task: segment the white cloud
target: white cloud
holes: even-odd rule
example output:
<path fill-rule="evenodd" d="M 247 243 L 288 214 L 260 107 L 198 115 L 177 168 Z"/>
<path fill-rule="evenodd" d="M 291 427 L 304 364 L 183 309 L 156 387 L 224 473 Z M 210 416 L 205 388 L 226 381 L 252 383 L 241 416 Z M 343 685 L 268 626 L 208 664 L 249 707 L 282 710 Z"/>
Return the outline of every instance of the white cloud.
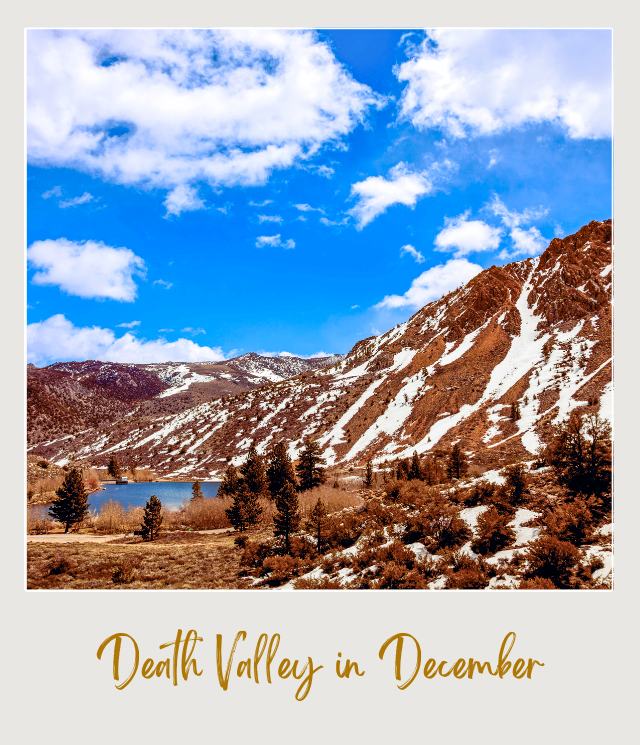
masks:
<path fill-rule="evenodd" d="M 188 326 L 181 329 L 182 333 L 185 333 L 194 336 L 202 335 L 206 334 L 206 329 L 199 327 L 192 327 Z"/>
<path fill-rule="evenodd" d="M 265 246 L 278 247 L 289 249 L 293 249 L 297 246 L 293 239 L 283 239 L 280 233 L 272 236 L 263 235 L 256 238 L 256 247 L 260 248 Z"/>
<path fill-rule="evenodd" d="M 53 197 L 62 197 L 62 190 L 61 186 L 57 185 L 42 193 L 42 199 L 49 199 Z"/>
<path fill-rule="evenodd" d="M 438 251 L 453 251 L 456 258 L 462 257 L 472 253 L 498 249 L 503 232 L 501 228 L 492 226 L 481 220 L 468 220 L 469 213 L 467 212 L 454 218 L 445 218 L 445 227 L 436 235 L 435 244 Z"/>
<path fill-rule="evenodd" d="M 499 255 L 499 259 L 506 260 L 522 256 L 535 256 L 542 252 L 550 241 L 543 236 L 538 228 L 534 226 L 526 228 L 522 226 L 548 215 L 548 209 L 540 207 L 534 208 L 527 208 L 521 211 L 509 210 L 502 200 L 495 193 L 486 207 L 496 215 L 508 229 L 512 244 L 511 249 L 504 248 Z"/>
<path fill-rule="evenodd" d="M 61 199 L 59 202 L 59 207 L 63 209 L 82 205 L 94 201 L 94 198 L 92 194 L 88 192 L 84 192 L 83 194 L 78 196 L 65 199 Z"/>
<path fill-rule="evenodd" d="M 171 289 L 173 287 L 173 283 L 169 281 L 160 278 L 153 281 L 153 284 L 167 290 Z"/>
<path fill-rule="evenodd" d="M 166 216 L 173 215 L 177 216 L 186 211 L 193 211 L 201 209 L 205 206 L 194 187 L 184 184 L 180 184 L 172 189 L 167 195 L 164 201 L 164 205 L 166 209 Z"/>
<path fill-rule="evenodd" d="M 118 328 L 132 329 L 137 327 L 141 324 L 141 320 L 134 320 L 129 322 L 125 322 L 118 324 Z"/>
<path fill-rule="evenodd" d="M 249 201 L 249 205 L 253 207 L 259 207 L 261 208 L 269 205 L 273 203 L 273 199 L 264 199 L 264 200 L 257 202 L 259 201 Z"/>
<path fill-rule="evenodd" d="M 519 212 L 514 210 L 509 210 L 497 194 L 494 194 L 487 207 L 495 216 L 499 217 L 505 226 L 512 228 L 540 219 L 548 214 L 548 209 L 543 207 L 527 208 Z"/>
<path fill-rule="evenodd" d="M 388 295 L 374 307 L 379 309 L 420 308 L 429 302 L 439 298 L 467 282 L 482 270 L 481 266 L 470 262 L 466 259 L 451 259 L 444 264 L 434 266 L 424 272 L 414 279 L 409 289 L 402 295 Z"/>
<path fill-rule="evenodd" d="M 424 263 L 425 259 L 423 254 L 410 244 L 406 244 L 401 247 L 401 255 L 406 254 L 410 256 L 414 259 L 416 263 L 420 264 Z"/>
<path fill-rule="evenodd" d="M 410 52 L 410 58 L 396 69 L 397 78 L 406 84 L 401 101 L 401 114 L 419 128 L 440 127 L 454 137 L 491 134 L 532 123 L 550 122 L 560 125 L 571 138 L 601 138 L 611 136 L 611 33 L 606 30 L 524 30 L 439 29 L 430 31 L 422 44 Z"/>
<path fill-rule="evenodd" d="M 28 157 L 35 164 L 76 168 L 122 184 L 145 185 L 169 189 L 201 181 L 214 185 L 253 185 L 265 183 L 272 171 L 309 160 L 324 146 L 338 145 L 364 119 L 371 108 L 383 106 L 385 99 L 354 79 L 314 31 L 264 29 L 180 30 L 53 30 L 35 29 L 28 32 Z"/>
<path fill-rule="evenodd" d="M 504 260 L 515 258 L 521 256 L 535 256 L 541 253 L 547 246 L 549 242 L 541 233 L 538 228 L 533 226 L 526 229 L 515 227 L 511 230 L 510 235 L 512 242 L 512 250 L 504 249 L 499 253 L 499 258 Z"/>
<path fill-rule="evenodd" d="M 201 346 L 190 340 L 182 338 L 171 342 L 161 338 L 153 340 L 140 340 L 128 332 L 118 338 L 111 329 L 96 326 L 76 327 L 63 314 L 57 314 L 45 320 L 29 324 L 27 330 L 28 361 L 38 365 L 46 364 L 60 360 L 79 360 L 96 359 L 105 361 L 134 363 L 218 361 L 225 357 L 221 349 L 216 347 Z"/>
<path fill-rule="evenodd" d="M 278 224 L 283 222 L 283 218 L 279 215 L 269 215 L 259 214 L 258 219 L 259 223 L 276 223 Z"/>
<path fill-rule="evenodd" d="M 302 212 L 315 212 L 324 213 L 324 210 L 322 208 L 314 207 L 307 203 L 299 203 L 294 205 L 296 209 Z"/>
<path fill-rule="evenodd" d="M 352 185 L 351 196 L 358 200 L 356 205 L 348 212 L 356 219 L 358 229 L 361 229 L 392 205 L 397 204 L 413 207 L 419 198 L 433 191 L 433 185 L 426 173 L 411 171 L 404 163 L 400 163 L 389 171 L 389 177 L 371 176 Z"/>
<path fill-rule="evenodd" d="M 144 274 L 145 266 L 144 261 L 131 250 L 123 247 L 116 248 L 96 241 L 74 242 L 61 237 L 60 239 L 36 241 L 28 248 L 27 255 L 30 265 L 37 270 L 31 279 L 34 284 L 45 285 L 54 285 L 72 295 L 87 298 L 103 298 L 129 302 L 135 300 L 137 288 L 134 278 Z"/>

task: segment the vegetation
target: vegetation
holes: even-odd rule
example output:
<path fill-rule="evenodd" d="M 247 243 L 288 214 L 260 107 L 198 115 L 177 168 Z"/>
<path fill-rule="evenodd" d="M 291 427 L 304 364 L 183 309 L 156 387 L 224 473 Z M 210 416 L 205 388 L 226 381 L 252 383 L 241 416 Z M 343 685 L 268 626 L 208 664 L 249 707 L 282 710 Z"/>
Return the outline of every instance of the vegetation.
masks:
<path fill-rule="evenodd" d="M 108 474 L 112 479 L 119 480 L 122 476 L 122 470 L 120 465 L 117 459 L 113 455 L 108 462 L 107 470 Z"/>
<path fill-rule="evenodd" d="M 193 482 L 192 489 L 192 495 L 191 499 L 193 500 L 204 499 L 204 495 L 202 491 L 201 483 L 197 480 Z"/>
<path fill-rule="evenodd" d="M 155 541 L 158 537 L 163 518 L 162 511 L 162 505 L 159 499 L 153 494 L 147 502 L 144 509 L 142 524 L 138 532 L 144 541 Z"/>
<path fill-rule="evenodd" d="M 82 522 L 88 514 L 88 496 L 80 469 L 74 467 L 68 471 L 61 486 L 56 491 L 56 499 L 49 509 L 49 513 L 53 519 L 63 524 L 65 534 L 72 527 Z"/>
<path fill-rule="evenodd" d="M 262 513 L 262 509 L 259 502 L 257 494 L 250 491 L 246 480 L 242 479 L 238 483 L 236 490 L 232 498 L 232 505 L 225 511 L 229 521 L 236 531 L 242 533 L 258 524 Z"/>
<path fill-rule="evenodd" d="M 304 442 L 304 447 L 300 454 L 299 460 L 296 466 L 296 470 L 298 479 L 298 487 L 299 491 L 306 491 L 312 489 L 326 482 L 326 478 L 325 471 L 322 467 L 324 463 L 320 447 L 317 442 L 307 438 Z"/>

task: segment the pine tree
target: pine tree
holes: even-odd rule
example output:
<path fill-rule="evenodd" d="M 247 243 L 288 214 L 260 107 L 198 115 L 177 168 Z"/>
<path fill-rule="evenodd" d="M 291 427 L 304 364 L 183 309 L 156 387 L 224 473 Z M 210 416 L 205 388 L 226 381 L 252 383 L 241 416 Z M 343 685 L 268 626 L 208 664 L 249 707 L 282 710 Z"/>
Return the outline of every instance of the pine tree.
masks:
<path fill-rule="evenodd" d="M 276 514 L 274 516 L 274 535 L 284 538 L 284 550 L 286 554 L 290 553 L 290 536 L 298 529 L 300 522 L 300 516 L 298 499 L 295 487 L 290 481 L 284 481 L 283 485 L 275 495 Z"/>
<path fill-rule="evenodd" d="M 299 491 L 305 491 L 317 487 L 326 481 L 325 469 L 321 467 L 325 462 L 318 443 L 307 438 L 304 442 L 304 447 L 300 455 L 299 461 L 296 466 L 296 469 L 299 481 Z"/>
<path fill-rule="evenodd" d="M 611 491 L 611 468 L 612 460 L 610 426 L 596 415 L 581 417 L 574 413 L 565 425 L 557 429 L 556 434 L 547 451 L 545 457 L 554 470 L 558 483 L 563 486 L 574 496 L 592 497 L 598 502 Z"/>
<path fill-rule="evenodd" d="M 466 474 L 467 464 L 466 457 L 460 446 L 460 444 L 456 442 L 452 448 L 447 466 L 447 474 L 449 479 L 459 479 Z"/>
<path fill-rule="evenodd" d="M 56 499 L 49 508 L 50 516 L 64 525 L 64 532 L 67 533 L 72 526 L 81 522 L 88 515 L 88 504 L 87 493 L 80 469 L 73 467 L 66 473 L 63 483 L 56 491 Z"/>
<path fill-rule="evenodd" d="M 144 509 L 143 519 L 141 527 L 138 532 L 142 537 L 144 541 L 153 541 L 158 537 L 161 524 L 163 519 L 162 514 L 162 505 L 159 499 L 153 494 L 147 502 Z"/>
<path fill-rule="evenodd" d="M 325 525 L 327 513 L 325 503 L 319 498 L 310 514 L 306 527 L 315 536 L 318 553 L 322 553 L 323 542 L 323 529 Z"/>
<path fill-rule="evenodd" d="M 409 468 L 408 477 L 411 480 L 417 479 L 418 480 L 423 480 L 424 476 L 420 462 L 419 458 L 416 451 L 414 451 Z"/>
<path fill-rule="evenodd" d="M 200 482 L 196 480 L 192 485 L 192 500 L 204 499 L 204 496 Z"/>
<path fill-rule="evenodd" d="M 262 457 L 258 454 L 254 444 L 252 444 L 246 459 L 240 468 L 240 472 L 246 484 L 247 488 L 252 494 L 261 495 L 265 493 L 267 485 L 267 481 L 264 463 Z"/>
<path fill-rule="evenodd" d="M 115 480 L 117 480 L 121 478 L 122 473 L 120 465 L 116 458 L 112 456 L 109 461 L 107 469 L 108 474 Z"/>
<path fill-rule="evenodd" d="M 283 441 L 276 442 L 271 450 L 267 470 L 268 488 L 272 499 L 275 499 L 287 483 L 296 488 L 296 479 L 294 469 L 288 454 L 287 444 Z"/>
<path fill-rule="evenodd" d="M 363 481 L 365 487 L 370 489 L 373 485 L 374 480 L 374 476 L 373 465 L 371 459 L 367 460 L 365 474 Z"/>
<path fill-rule="evenodd" d="M 241 533 L 254 526 L 258 523 L 262 514 L 262 509 L 259 503 L 258 495 L 250 491 L 247 486 L 246 481 L 240 480 L 237 485 L 236 491 L 233 495 L 232 505 L 225 511 L 228 518 L 235 530 Z"/>
<path fill-rule="evenodd" d="M 515 464 L 506 469 L 506 482 L 504 486 L 509 502 L 513 506 L 517 506 L 521 504 L 525 495 L 528 491 L 528 480 L 526 471 L 523 465 L 519 464 Z"/>
<path fill-rule="evenodd" d="M 237 492 L 239 483 L 241 478 L 237 468 L 231 464 L 229 464 L 226 469 L 217 493 L 219 497 L 232 496 Z"/>

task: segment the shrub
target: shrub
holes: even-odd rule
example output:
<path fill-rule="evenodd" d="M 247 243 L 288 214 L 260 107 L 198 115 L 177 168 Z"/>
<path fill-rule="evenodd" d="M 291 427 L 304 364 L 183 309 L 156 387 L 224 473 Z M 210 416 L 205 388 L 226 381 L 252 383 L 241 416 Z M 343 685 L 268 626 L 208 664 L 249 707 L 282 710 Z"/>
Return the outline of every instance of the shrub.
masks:
<path fill-rule="evenodd" d="M 121 504 L 111 499 L 102 506 L 98 515 L 95 520 L 95 527 L 98 532 L 110 534 L 123 532 L 125 527 L 125 512 Z"/>
<path fill-rule="evenodd" d="M 119 564 L 114 567 L 112 574 L 112 582 L 115 584 L 128 584 L 135 578 L 136 570 L 134 561 L 130 558 L 124 558 Z"/>
<path fill-rule="evenodd" d="M 510 505 L 516 507 L 522 504 L 526 495 L 529 491 L 528 484 L 529 479 L 526 470 L 524 466 L 520 464 L 516 464 L 507 468 L 505 472 L 506 480 L 503 491 Z"/>
<path fill-rule="evenodd" d="M 514 531 L 508 524 L 509 520 L 508 516 L 499 512 L 494 505 L 481 514 L 478 518 L 476 532 L 476 536 L 471 545 L 473 551 L 480 554 L 492 554 L 504 548 L 515 540 L 515 535 Z"/>
<path fill-rule="evenodd" d="M 451 562 L 450 566 L 445 573 L 446 577 L 446 589 L 481 589 L 487 586 L 489 579 L 487 567 L 482 559 L 475 559 L 459 552 L 451 555 Z"/>
<path fill-rule="evenodd" d="M 571 586 L 572 575 L 580 560 L 580 552 L 573 544 L 550 535 L 544 535 L 530 545 L 525 555 L 529 563 L 524 576 L 530 578 L 537 577 L 551 580 L 557 587 L 567 587 Z"/>
<path fill-rule="evenodd" d="M 431 503 L 413 515 L 408 518 L 405 536 L 406 542 L 422 541 L 431 553 L 436 553 L 442 549 L 459 547 L 469 539 L 472 534 L 466 522 L 460 518 L 456 508 L 446 503 Z"/>
<path fill-rule="evenodd" d="M 536 577 L 538 578 L 522 579 L 517 589 L 556 589 L 556 587 L 552 581 L 546 578 Z"/>
<path fill-rule="evenodd" d="M 263 561 L 263 574 L 268 574 L 267 583 L 273 586 L 282 584 L 288 581 L 294 576 L 302 571 L 305 566 L 304 562 L 300 559 L 287 555 L 269 556 Z"/>
<path fill-rule="evenodd" d="M 576 545 L 580 545 L 588 540 L 592 534 L 593 528 L 593 516 L 585 501 L 580 498 L 570 503 L 559 504 L 548 514 L 546 524 L 548 533 L 563 541 L 568 541 Z"/>
<path fill-rule="evenodd" d="M 485 480 L 480 480 L 472 488 L 465 493 L 463 501 L 466 507 L 470 507 L 489 504 L 492 502 L 496 489 L 495 485 L 490 482 Z"/>
<path fill-rule="evenodd" d="M 318 578 L 298 578 L 293 581 L 294 587 L 297 589 L 343 589 L 343 585 L 339 581 L 326 576 Z"/>
<path fill-rule="evenodd" d="M 71 571 L 72 567 L 70 563 L 66 558 L 62 557 L 55 557 L 49 566 L 48 574 L 56 576 L 69 573 Z"/>

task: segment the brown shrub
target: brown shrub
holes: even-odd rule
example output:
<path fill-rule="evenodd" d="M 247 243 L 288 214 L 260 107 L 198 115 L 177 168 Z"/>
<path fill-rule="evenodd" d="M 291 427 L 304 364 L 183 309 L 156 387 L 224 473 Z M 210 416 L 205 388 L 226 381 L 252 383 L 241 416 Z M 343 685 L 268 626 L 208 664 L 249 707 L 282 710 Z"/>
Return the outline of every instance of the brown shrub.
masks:
<path fill-rule="evenodd" d="M 303 560 L 287 555 L 269 556 L 263 561 L 263 574 L 267 574 L 267 583 L 272 586 L 276 586 L 284 583 L 288 581 L 293 577 L 303 572 L 305 568 L 305 564 Z"/>
<path fill-rule="evenodd" d="M 112 500 L 103 504 L 97 516 L 94 521 L 94 526 L 97 532 L 107 534 L 111 534 L 124 532 L 127 524 L 126 514 L 124 509 L 120 503 Z"/>
<path fill-rule="evenodd" d="M 446 503 L 431 503 L 409 517 L 406 522 L 407 527 L 404 538 L 407 543 L 421 541 L 431 553 L 436 553 L 443 549 L 459 547 L 469 539 L 472 534 L 466 522 L 460 518 L 457 508 Z"/>
<path fill-rule="evenodd" d="M 550 535 L 544 535 L 530 545 L 525 555 L 528 562 L 524 577 L 531 578 L 538 577 L 550 580 L 558 587 L 572 587 L 573 574 L 580 560 L 580 552 L 573 544 Z"/>
<path fill-rule="evenodd" d="M 481 514 L 478 518 L 475 538 L 471 545 L 473 551 L 480 554 L 493 554 L 511 544 L 515 539 L 515 535 L 514 531 L 508 524 L 509 520 L 509 516 L 500 512 L 493 506 Z"/>
<path fill-rule="evenodd" d="M 562 541 L 568 541 L 576 545 L 584 543 L 592 536 L 593 528 L 593 516 L 585 501 L 579 498 L 572 502 L 557 505 L 546 517 L 547 532 Z"/>
<path fill-rule="evenodd" d="M 552 581 L 546 578 L 536 577 L 538 578 L 522 579 L 517 589 L 556 589 L 556 587 Z"/>
<path fill-rule="evenodd" d="M 495 485 L 485 480 L 481 480 L 475 484 L 472 488 L 464 492 L 464 503 L 466 507 L 471 507 L 475 506 L 492 504 L 496 490 Z"/>
<path fill-rule="evenodd" d="M 136 567 L 132 558 L 128 557 L 124 557 L 113 569 L 111 580 L 115 584 L 128 584 L 135 580 L 136 574 Z"/>
<path fill-rule="evenodd" d="M 475 559 L 459 552 L 451 555 L 450 560 L 451 563 L 445 572 L 447 589 L 481 589 L 486 587 L 489 581 L 488 568 L 482 559 Z"/>
<path fill-rule="evenodd" d="M 296 589 L 344 589 L 342 584 L 339 581 L 326 576 L 318 578 L 299 578 L 294 580 L 293 584 Z"/>

